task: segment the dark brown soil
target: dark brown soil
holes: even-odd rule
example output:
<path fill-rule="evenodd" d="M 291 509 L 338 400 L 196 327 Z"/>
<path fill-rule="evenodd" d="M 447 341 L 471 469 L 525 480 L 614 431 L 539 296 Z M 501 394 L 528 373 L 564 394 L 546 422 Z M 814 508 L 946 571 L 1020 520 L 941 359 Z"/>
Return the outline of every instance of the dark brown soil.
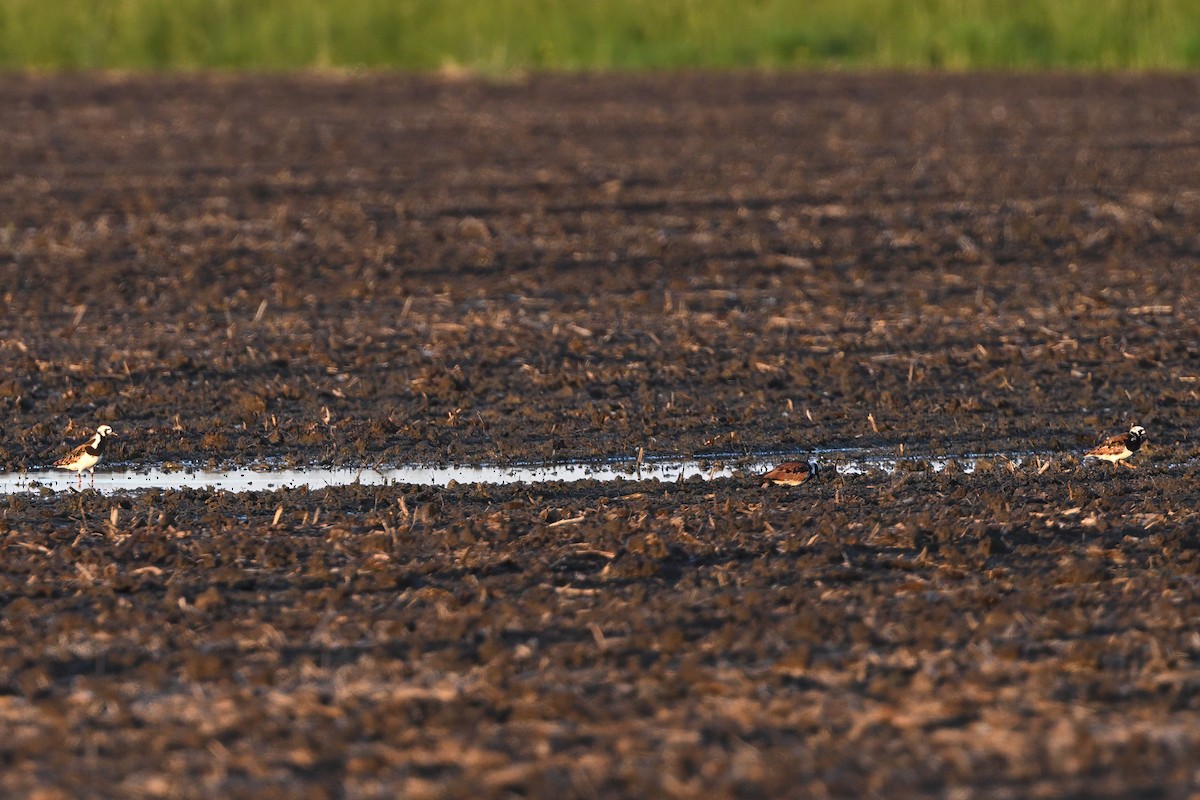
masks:
<path fill-rule="evenodd" d="M 540 77 L 508 85 L 411 77 L 8 77 L 0 79 L 0 467 L 42 466 L 102 421 L 122 434 L 112 460 L 132 467 L 167 462 L 466 462 L 870 446 L 932 456 L 1004 449 L 1039 453 L 1016 468 L 844 476 L 791 490 L 738 481 L 293 490 L 241 496 L 198 491 L 7 496 L 0 504 L 0 795 L 99 797 L 1183 797 L 1200 788 L 1200 494 L 1194 426 L 1200 381 L 1200 77 L 792 76 Z M 1151 431 L 1136 472 L 1078 460 L 1082 449 L 1136 421 Z"/>

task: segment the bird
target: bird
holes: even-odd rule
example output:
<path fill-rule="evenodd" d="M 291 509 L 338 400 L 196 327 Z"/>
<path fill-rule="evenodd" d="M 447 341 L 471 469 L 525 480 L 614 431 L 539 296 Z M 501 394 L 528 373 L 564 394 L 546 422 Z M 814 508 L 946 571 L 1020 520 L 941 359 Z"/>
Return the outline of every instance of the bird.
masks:
<path fill-rule="evenodd" d="M 1146 430 L 1141 426 L 1135 425 L 1130 428 L 1128 433 L 1114 436 L 1108 439 L 1101 444 L 1085 453 L 1084 458 L 1090 457 L 1108 461 L 1115 466 L 1121 465 L 1135 470 L 1135 465 L 1123 461 L 1138 451 L 1147 438 Z"/>
<path fill-rule="evenodd" d="M 92 483 L 94 484 L 94 468 L 101 459 L 105 449 L 106 437 L 116 435 L 110 426 L 102 424 L 96 430 L 90 440 L 76 447 L 70 452 L 53 463 L 54 467 L 77 472 L 81 484 L 83 471 L 89 471 Z"/>
<path fill-rule="evenodd" d="M 773 469 L 761 475 L 761 479 L 776 484 L 794 486 L 819 478 L 819 468 L 816 463 L 797 461 L 788 461 L 778 465 Z"/>

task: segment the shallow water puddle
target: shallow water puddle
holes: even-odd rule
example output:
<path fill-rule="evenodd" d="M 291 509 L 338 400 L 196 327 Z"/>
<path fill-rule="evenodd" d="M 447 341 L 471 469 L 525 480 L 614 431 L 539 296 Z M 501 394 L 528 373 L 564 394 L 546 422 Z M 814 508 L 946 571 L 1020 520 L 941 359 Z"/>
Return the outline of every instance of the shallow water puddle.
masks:
<path fill-rule="evenodd" d="M 103 493 L 125 490 L 208 488 L 237 492 L 270 490 L 303 486 L 318 488 L 356 484 L 365 485 L 403 484 L 445 486 L 453 481 L 461 484 L 566 481 L 589 479 L 608 481 L 619 479 L 638 480 L 638 472 L 632 465 L 597 463 L 568 463 L 551 465 L 509 466 L 408 466 L 373 469 L 311 467 L 261 470 L 246 468 L 215 470 L 141 471 L 96 473 L 94 488 Z M 70 474 L 38 471 L 22 475 L 10 474 L 0 475 L 0 492 L 58 491 L 78 488 L 77 478 Z M 731 468 L 702 467 L 699 461 L 675 461 L 641 465 L 640 479 L 666 481 L 686 480 L 695 474 L 704 478 L 733 475 Z M 89 481 L 85 477 L 82 487 L 89 488 Z"/>
<path fill-rule="evenodd" d="M 551 464 L 422 466 L 413 465 L 383 468 L 326 468 L 322 467 L 205 469 L 98 471 L 93 484 L 85 477 L 81 485 L 104 494 L 155 489 L 207 488 L 234 492 L 261 491 L 300 487 L 319 488 L 347 485 L 387 485 L 400 484 L 446 486 L 452 482 L 500 484 L 520 482 L 647 480 L 671 483 L 696 477 L 706 480 L 738 476 L 749 479 L 796 455 L 769 454 L 722 454 L 702 459 L 647 459 L 639 465 L 632 459 Z M 984 454 L 955 458 L 900 458 L 857 451 L 850 458 L 847 451 L 826 450 L 812 456 L 826 469 L 842 474 L 894 473 L 900 467 L 941 472 L 953 461 L 964 472 L 973 472 L 979 458 L 1006 459 L 1018 465 L 1025 454 Z M 0 494 L 70 491 L 79 488 L 78 477 L 72 473 L 48 470 L 23 473 L 0 473 Z"/>

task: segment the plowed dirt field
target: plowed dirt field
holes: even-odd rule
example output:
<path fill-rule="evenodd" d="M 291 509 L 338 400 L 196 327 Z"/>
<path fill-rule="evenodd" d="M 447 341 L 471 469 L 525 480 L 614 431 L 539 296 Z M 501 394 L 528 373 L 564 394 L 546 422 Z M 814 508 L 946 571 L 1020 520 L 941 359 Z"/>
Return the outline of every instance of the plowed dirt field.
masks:
<path fill-rule="evenodd" d="M 740 477 L 669 484 L 637 481 L 321 489 L 234 494 L 197 490 L 0 496 L 0 793 L 9 797 L 317 798 L 466 797 L 1186 797 L 1200 785 L 1200 443 L 1194 435 L 1200 384 L 1200 76 L 671 75 L 534 77 L 509 83 L 407 76 L 8 76 L 0 79 L 0 469 L 36 469 L 106 422 L 120 435 L 101 470 L 168 464 L 317 464 L 478 463 L 869 448 L 910 458 L 897 473 L 836 474 L 837 452 L 820 454 L 827 479 L 790 489 Z M 1083 450 L 1136 422 L 1150 433 L 1131 470 L 1079 458 Z M 923 459 L 998 452 L 974 472 L 929 470 Z"/>

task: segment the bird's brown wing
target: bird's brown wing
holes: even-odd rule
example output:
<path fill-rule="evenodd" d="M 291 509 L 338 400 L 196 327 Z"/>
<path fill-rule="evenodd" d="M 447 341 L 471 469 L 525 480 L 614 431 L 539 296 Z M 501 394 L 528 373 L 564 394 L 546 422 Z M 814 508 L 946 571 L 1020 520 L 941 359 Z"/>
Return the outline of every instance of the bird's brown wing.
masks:
<path fill-rule="evenodd" d="M 1097 456 L 1110 455 L 1117 455 L 1129 449 L 1127 434 L 1119 434 L 1108 439 L 1098 446 L 1087 452 L 1086 455 L 1093 455 Z"/>
<path fill-rule="evenodd" d="M 760 477 L 766 480 L 806 480 L 810 475 L 810 471 L 808 465 L 802 462 L 784 462 Z"/>
<path fill-rule="evenodd" d="M 86 442 L 78 446 L 61 458 L 53 462 L 53 466 L 58 467 L 69 465 L 85 454 L 90 442 Z"/>

